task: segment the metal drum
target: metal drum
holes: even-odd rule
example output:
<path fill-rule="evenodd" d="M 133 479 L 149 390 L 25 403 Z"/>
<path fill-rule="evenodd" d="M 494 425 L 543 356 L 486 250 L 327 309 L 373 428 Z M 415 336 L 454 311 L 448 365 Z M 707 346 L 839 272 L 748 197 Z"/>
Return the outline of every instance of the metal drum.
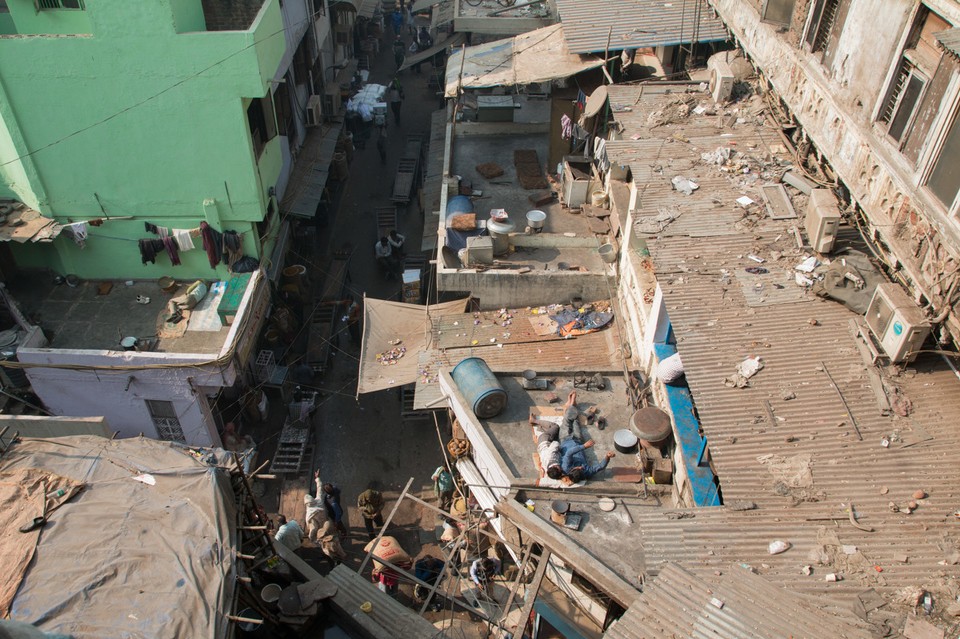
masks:
<path fill-rule="evenodd" d="M 483 359 L 475 357 L 462 360 L 452 371 L 451 376 L 479 419 L 489 419 L 501 413 L 507 404 L 507 395 L 494 374 Z"/>
<path fill-rule="evenodd" d="M 672 429 L 670 415 L 661 409 L 654 407 L 648 407 L 637 410 L 630 419 L 634 430 L 644 447 L 658 447 L 672 436 Z"/>

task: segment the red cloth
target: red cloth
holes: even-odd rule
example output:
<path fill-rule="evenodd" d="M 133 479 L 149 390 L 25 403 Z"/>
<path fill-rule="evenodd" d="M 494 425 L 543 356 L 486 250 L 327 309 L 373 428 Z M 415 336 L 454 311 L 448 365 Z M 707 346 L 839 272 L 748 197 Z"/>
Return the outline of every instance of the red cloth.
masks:
<path fill-rule="evenodd" d="M 179 249 L 175 241 L 172 237 L 168 236 L 163 238 L 163 244 L 170 258 L 172 265 L 176 266 L 181 264 L 178 253 Z"/>
<path fill-rule="evenodd" d="M 204 221 L 200 223 L 200 228 L 203 247 L 206 252 L 211 268 L 216 268 L 220 262 L 221 257 L 220 244 L 216 236 L 217 232 Z"/>

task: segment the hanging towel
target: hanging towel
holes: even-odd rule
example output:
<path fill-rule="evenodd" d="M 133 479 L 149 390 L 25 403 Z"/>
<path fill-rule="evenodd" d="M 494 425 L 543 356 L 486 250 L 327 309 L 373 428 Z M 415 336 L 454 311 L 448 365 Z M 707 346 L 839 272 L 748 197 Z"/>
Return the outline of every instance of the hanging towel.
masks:
<path fill-rule="evenodd" d="M 610 163 L 607 156 L 604 139 L 598 136 L 594 141 L 594 157 L 598 164 L 598 168 L 602 171 L 606 172 L 609 168 Z"/>
<path fill-rule="evenodd" d="M 222 239 L 223 240 L 224 260 L 227 264 L 228 268 L 232 269 L 237 260 L 243 257 L 242 242 L 241 236 L 235 231 L 224 231 Z"/>
<path fill-rule="evenodd" d="M 164 247 L 169 255 L 172 265 L 176 266 L 181 264 L 178 253 L 178 249 L 176 241 L 171 236 L 165 236 L 162 241 Z"/>
<path fill-rule="evenodd" d="M 142 262 L 144 265 L 148 263 L 156 264 L 156 255 L 165 249 L 164 244 L 162 240 L 150 239 L 139 239 L 138 244 L 141 255 Z"/>
<path fill-rule="evenodd" d="M 561 133 L 562 139 L 570 139 L 572 136 L 572 131 L 573 123 L 571 119 L 567 114 L 563 114 L 560 120 L 561 126 Z"/>
<path fill-rule="evenodd" d="M 86 222 L 81 222 L 79 223 L 75 223 L 64 226 L 62 232 L 66 233 L 81 249 L 85 247 L 85 241 L 88 236 L 88 227 Z"/>
<path fill-rule="evenodd" d="M 210 266 L 215 269 L 221 261 L 221 239 L 220 234 L 205 222 L 201 222 L 200 227 L 203 247 L 207 254 Z"/>
<path fill-rule="evenodd" d="M 191 229 L 172 229 L 172 235 L 177 244 L 180 251 L 187 251 L 195 249 L 195 246 L 191 237 Z"/>

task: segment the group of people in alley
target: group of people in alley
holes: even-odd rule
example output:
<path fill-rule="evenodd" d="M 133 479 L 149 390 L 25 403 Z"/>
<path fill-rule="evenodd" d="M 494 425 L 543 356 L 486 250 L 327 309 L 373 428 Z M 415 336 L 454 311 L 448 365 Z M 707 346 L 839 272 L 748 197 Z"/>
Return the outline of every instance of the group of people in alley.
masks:
<path fill-rule="evenodd" d="M 584 441 L 580 419 L 580 412 L 576 405 L 577 391 L 571 391 L 564 406 L 562 424 L 539 419 L 534 415 L 530 415 L 530 422 L 534 428 L 534 433 L 537 439 L 537 448 L 542 468 L 548 477 L 555 480 L 566 478 L 573 484 L 589 479 L 606 468 L 609 462 L 616 454 L 610 450 L 596 463 L 589 463 L 585 451 L 595 445 L 592 439 Z M 561 441 L 560 437 L 561 424 L 566 428 L 566 434 Z"/>

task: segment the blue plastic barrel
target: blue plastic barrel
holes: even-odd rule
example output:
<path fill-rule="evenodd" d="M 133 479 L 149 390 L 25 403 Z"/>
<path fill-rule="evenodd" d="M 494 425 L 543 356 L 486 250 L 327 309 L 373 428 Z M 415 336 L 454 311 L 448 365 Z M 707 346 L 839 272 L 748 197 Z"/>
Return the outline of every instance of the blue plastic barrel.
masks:
<path fill-rule="evenodd" d="M 468 196 L 458 195 L 449 199 L 447 204 L 446 213 L 447 216 L 464 213 L 471 213 L 475 212 L 473 201 Z"/>
<path fill-rule="evenodd" d="M 483 359 L 475 357 L 471 357 L 463 360 L 450 372 L 453 379 L 478 418 L 487 419 L 494 417 L 501 413 L 507 404 L 507 394 L 500 385 L 496 377 Z"/>

